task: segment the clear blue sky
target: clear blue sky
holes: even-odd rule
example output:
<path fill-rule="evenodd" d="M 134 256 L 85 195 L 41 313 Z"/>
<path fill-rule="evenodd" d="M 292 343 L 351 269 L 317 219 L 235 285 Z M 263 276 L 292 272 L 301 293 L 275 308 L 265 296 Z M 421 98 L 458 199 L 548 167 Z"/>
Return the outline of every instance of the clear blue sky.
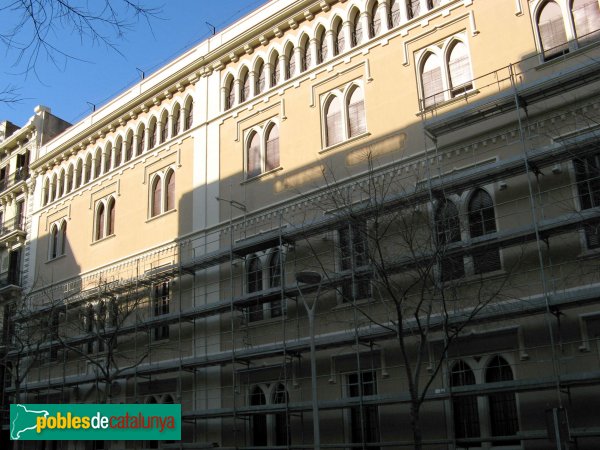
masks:
<path fill-rule="evenodd" d="M 49 106 L 54 114 L 72 123 L 80 120 L 92 111 L 86 101 L 100 106 L 139 80 L 138 68 L 149 74 L 206 38 L 213 32 L 205 22 L 215 25 L 217 32 L 266 2 L 266 0 L 138 0 L 141 5 L 160 8 L 159 17 L 151 20 L 149 24 L 142 22 L 135 23 L 122 39 L 111 37 L 119 52 L 84 38 L 70 28 L 59 28 L 56 34 L 50 37 L 59 49 L 77 59 L 60 59 L 55 65 L 42 54 L 37 62 L 34 71 L 24 72 L 27 66 L 25 59 L 18 63 L 18 55 L 0 40 L 0 90 L 9 85 L 17 87 L 20 103 L 0 103 L 0 121 L 8 120 L 20 126 L 24 125 L 38 104 Z M 12 27 L 17 19 L 13 12 L 2 9 L 0 13 L 0 35 Z M 0 0 L 1 9 L 12 0 Z"/>

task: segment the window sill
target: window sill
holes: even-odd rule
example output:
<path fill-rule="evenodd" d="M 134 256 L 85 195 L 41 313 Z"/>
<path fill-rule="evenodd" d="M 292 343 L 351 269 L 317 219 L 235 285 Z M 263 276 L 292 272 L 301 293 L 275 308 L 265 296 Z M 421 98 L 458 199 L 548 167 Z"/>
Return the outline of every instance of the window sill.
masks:
<path fill-rule="evenodd" d="M 117 235 L 113 233 L 113 234 L 107 236 L 97 240 L 93 241 L 90 245 L 95 245 L 97 244 L 113 238 Z"/>
<path fill-rule="evenodd" d="M 475 96 L 481 92 L 477 89 L 471 89 L 447 99 L 434 104 L 435 105 L 428 106 L 415 115 L 421 116 L 429 112 L 436 110 L 436 109 L 450 105 L 453 103 L 461 101 L 467 99 L 472 96 Z"/>
<path fill-rule="evenodd" d="M 357 141 L 366 137 L 370 136 L 372 134 L 371 133 L 367 131 L 365 132 L 360 134 L 352 137 L 348 139 L 324 148 L 317 153 L 322 154 L 323 154 L 338 148 L 342 147 L 347 144 Z"/>
<path fill-rule="evenodd" d="M 173 209 L 166 211 L 151 217 L 146 220 L 146 223 L 148 223 L 161 218 L 177 211 L 176 207 L 175 209 L 174 207 Z"/>
<path fill-rule="evenodd" d="M 275 168 L 265 172 L 263 172 L 250 178 L 248 178 L 240 183 L 242 185 L 253 182 L 254 181 L 259 180 L 269 175 L 283 170 L 283 166 L 279 166 Z"/>
<path fill-rule="evenodd" d="M 46 264 L 51 263 L 55 261 L 66 257 L 66 254 L 60 254 L 62 255 L 57 255 L 57 256 L 53 258 L 49 258 L 46 262 Z"/>

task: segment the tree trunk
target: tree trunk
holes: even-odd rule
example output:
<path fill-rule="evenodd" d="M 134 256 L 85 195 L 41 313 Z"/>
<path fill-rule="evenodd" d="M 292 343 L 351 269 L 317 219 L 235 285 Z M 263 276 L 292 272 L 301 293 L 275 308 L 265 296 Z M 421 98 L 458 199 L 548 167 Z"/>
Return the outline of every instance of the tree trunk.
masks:
<path fill-rule="evenodd" d="M 411 419 L 411 428 L 413 433 L 414 449 L 417 450 L 422 450 L 422 433 L 420 423 L 420 406 L 414 399 L 411 403 L 411 413 L 410 411 Z"/>

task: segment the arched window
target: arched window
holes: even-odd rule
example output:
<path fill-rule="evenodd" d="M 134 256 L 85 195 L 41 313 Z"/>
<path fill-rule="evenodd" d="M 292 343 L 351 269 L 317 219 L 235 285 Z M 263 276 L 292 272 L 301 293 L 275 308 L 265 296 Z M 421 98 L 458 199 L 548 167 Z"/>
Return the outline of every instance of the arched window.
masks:
<path fill-rule="evenodd" d="M 65 193 L 69 193 L 72 189 L 73 183 L 74 168 L 72 164 L 69 164 L 69 166 L 67 170 L 66 180 Z"/>
<path fill-rule="evenodd" d="M 285 73 L 286 80 L 294 76 L 296 71 L 296 67 L 295 60 L 294 50 L 293 46 L 289 45 L 287 49 L 285 58 L 286 60 L 286 75 Z"/>
<path fill-rule="evenodd" d="M 180 103 L 176 103 L 174 109 L 173 108 L 172 121 L 172 135 L 173 137 L 178 135 L 180 130 L 181 114 L 181 108 L 179 104 Z"/>
<path fill-rule="evenodd" d="M 407 8 L 408 18 L 411 19 L 416 17 L 420 15 L 421 11 L 420 5 L 422 0 L 407 0 Z"/>
<path fill-rule="evenodd" d="M 437 240 L 437 252 L 440 256 L 440 280 L 445 281 L 459 278 L 465 275 L 463 256 L 445 256 L 447 245 L 461 240 L 460 223 L 458 210 L 455 204 L 448 200 L 444 199 L 437 208 L 435 216 L 435 224 Z"/>
<path fill-rule="evenodd" d="M 334 49 L 334 54 L 337 55 L 341 53 L 345 50 L 345 38 L 343 28 L 343 21 L 339 20 L 334 28 L 334 40 L 335 44 Z"/>
<path fill-rule="evenodd" d="M 379 4 L 378 1 L 375 1 L 372 6 L 370 12 L 369 19 L 370 37 L 372 38 L 380 34 L 381 28 L 381 22 L 378 11 Z"/>
<path fill-rule="evenodd" d="M 58 175 L 54 174 L 52 180 L 50 194 L 50 200 L 51 202 L 55 200 L 57 196 L 56 197 L 58 186 L 58 181 L 57 176 Z"/>
<path fill-rule="evenodd" d="M 351 46 L 353 47 L 362 43 L 363 36 L 362 23 L 360 19 L 360 12 L 356 11 L 353 18 L 351 22 L 352 24 L 352 39 Z"/>
<path fill-rule="evenodd" d="M 255 74 L 255 95 L 261 94 L 264 90 L 266 85 L 266 81 L 265 66 L 261 60 L 257 66 Z"/>
<path fill-rule="evenodd" d="M 326 123 L 326 138 L 327 146 L 331 146 L 341 142 L 343 138 L 341 102 L 337 97 L 333 97 L 328 104 L 325 111 Z"/>
<path fill-rule="evenodd" d="M 321 29 L 317 45 L 318 46 L 317 59 L 317 65 L 323 62 L 329 57 L 328 50 L 328 45 L 325 30 Z"/>
<path fill-rule="evenodd" d="M 138 156 L 142 154 L 144 150 L 145 144 L 145 136 L 146 132 L 145 128 L 143 124 L 142 123 L 139 129 L 138 127 L 138 135 L 136 152 L 136 156 Z"/>
<path fill-rule="evenodd" d="M 111 168 L 112 156 L 112 145 L 109 143 L 106 148 L 105 152 L 104 165 L 104 169 L 103 173 L 107 173 Z"/>
<path fill-rule="evenodd" d="M 152 198 L 151 213 L 151 217 L 161 214 L 162 190 L 162 179 L 157 175 L 154 179 L 152 186 Z"/>
<path fill-rule="evenodd" d="M 249 73 L 246 69 L 241 77 L 241 83 L 240 102 L 243 102 L 249 99 L 250 95 L 250 86 Z"/>
<path fill-rule="evenodd" d="M 348 103 L 348 123 L 349 137 L 353 137 L 361 134 L 366 131 L 366 127 L 364 103 L 364 97 L 361 88 L 355 88 L 350 97 Z"/>
<path fill-rule="evenodd" d="M 302 49 L 302 56 L 303 54 L 302 61 L 301 72 L 308 70 L 312 65 L 312 55 L 310 47 L 310 43 L 308 38 L 305 38 L 304 43 L 301 47 Z"/>
<path fill-rule="evenodd" d="M 269 129 L 267 133 L 266 143 L 265 150 L 265 170 L 268 171 L 279 167 L 280 163 L 279 136 L 278 128 L 277 125 L 272 125 Z"/>
<path fill-rule="evenodd" d="M 165 201 L 165 211 L 169 211 L 175 209 L 175 174 L 172 170 L 167 173 L 165 181 L 166 190 Z"/>
<path fill-rule="evenodd" d="M 454 430 L 455 438 L 459 439 L 476 437 L 480 437 L 480 426 L 477 401 L 477 396 L 461 396 L 452 400 L 454 423 Z M 476 384 L 474 373 L 468 365 L 462 361 L 458 361 L 453 367 L 451 373 L 451 387 L 467 386 Z"/>
<path fill-rule="evenodd" d="M 388 10 L 388 23 L 390 28 L 397 27 L 400 23 L 400 0 L 390 0 Z"/>
<path fill-rule="evenodd" d="M 96 151 L 94 159 L 94 179 L 98 178 L 101 174 L 102 168 L 102 151 L 99 147 Z"/>
<path fill-rule="evenodd" d="M 267 417 L 265 413 L 260 413 L 251 415 L 251 438 L 252 442 L 251 445 L 256 446 L 264 446 L 268 445 L 267 432 Z M 255 386 L 250 395 L 250 405 L 253 406 L 266 405 L 266 400 L 261 388 L 257 386 Z"/>
<path fill-rule="evenodd" d="M 280 446 L 285 446 L 291 444 L 291 429 L 289 425 L 288 416 L 286 412 L 280 412 L 275 414 L 275 445 Z M 285 404 L 289 402 L 289 397 L 286 389 L 283 384 L 279 383 L 275 388 L 273 395 L 273 404 Z"/>
<path fill-rule="evenodd" d="M 148 150 L 153 149 L 156 144 L 157 126 L 157 121 L 155 117 L 152 117 L 149 123 L 148 130 Z"/>
<path fill-rule="evenodd" d="M 488 395 L 489 413 L 492 436 L 514 436 L 519 430 L 518 419 L 515 394 L 512 392 L 501 392 Z M 493 383 L 513 380 L 513 375 L 511 367 L 505 359 L 499 356 L 494 356 L 488 365 L 485 376 L 486 383 Z M 519 445 L 518 441 L 513 442 L 503 442 L 503 445 Z"/>
<path fill-rule="evenodd" d="M 108 212 L 107 231 L 106 235 L 109 236 L 114 234 L 115 230 L 115 215 L 116 213 L 115 202 L 114 198 L 110 197 L 108 204 Z"/>
<path fill-rule="evenodd" d="M 53 224 L 51 231 L 50 253 L 50 259 L 54 259 L 58 256 L 59 242 L 59 231 L 57 226 Z"/>
<path fill-rule="evenodd" d="M 75 173 L 75 188 L 79 188 L 81 186 L 83 173 L 83 161 L 80 159 L 78 159 L 76 168 Z"/>
<path fill-rule="evenodd" d="M 261 172 L 261 163 L 260 140 L 257 132 L 253 132 L 248 141 L 247 148 L 247 177 L 251 178 L 260 174 Z"/>
<path fill-rule="evenodd" d="M 105 236 L 104 232 L 105 224 L 105 208 L 104 203 L 101 203 L 97 210 L 95 228 L 95 240 L 100 240 Z"/>
<path fill-rule="evenodd" d="M 281 77 L 281 73 L 279 61 L 279 54 L 275 51 L 271 56 L 271 63 L 270 68 L 271 72 L 270 77 L 270 87 L 276 86 L 278 84 L 282 81 Z"/>
<path fill-rule="evenodd" d="M 126 162 L 132 159 L 133 155 L 133 132 L 130 130 L 127 135 L 125 143 L 125 150 L 124 154 Z"/>
<path fill-rule="evenodd" d="M 116 168 L 120 166 L 122 162 L 123 151 L 123 142 L 120 136 L 116 141 L 115 147 L 114 150 L 115 154 L 114 161 L 114 167 Z"/>
<path fill-rule="evenodd" d="M 233 107 L 235 103 L 235 85 L 233 77 L 229 76 L 225 83 L 225 111 Z"/>
<path fill-rule="evenodd" d="M 600 8 L 597 0 L 573 0 L 571 8 L 576 36 L 580 45 L 597 39 L 600 35 Z"/>
<path fill-rule="evenodd" d="M 568 52 L 568 42 L 565 30 L 564 21 L 560 6 L 555 1 L 548 1 L 541 10 L 538 17 L 538 26 L 541 44 L 544 57 L 547 60 Z"/>
<path fill-rule="evenodd" d="M 436 105 L 435 104 L 444 100 L 442 73 L 439 58 L 435 55 L 430 53 L 426 58 L 422 66 L 421 75 L 422 83 L 423 103 L 425 108 Z"/>
<path fill-rule="evenodd" d="M 470 235 L 473 238 L 496 232 L 496 226 L 494 206 L 490 195 L 482 189 L 477 189 L 472 196 L 468 206 L 469 216 L 469 223 Z M 474 272 L 478 274 L 500 269 L 501 266 L 498 248 L 483 249 L 483 250 L 473 254 L 473 260 Z"/>
<path fill-rule="evenodd" d="M 161 118 L 160 131 L 160 143 L 164 143 L 168 138 L 168 115 L 166 111 L 162 114 Z"/>
<path fill-rule="evenodd" d="M 58 198 L 62 197 L 64 193 L 65 183 L 65 174 L 64 170 L 61 170 L 58 183 L 58 191 L 57 198 Z"/>
<path fill-rule="evenodd" d="M 88 183 L 91 179 L 92 169 L 92 158 L 91 154 L 88 154 L 86 158 L 85 165 L 84 179 L 84 183 Z"/>
<path fill-rule="evenodd" d="M 262 265 L 259 258 L 253 254 L 247 264 L 247 292 L 250 293 L 261 291 L 263 289 L 262 278 Z M 247 314 L 249 322 L 255 321 L 263 319 L 263 305 L 257 301 L 256 304 L 249 305 Z"/>
<path fill-rule="evenodd" d="M 66 253 L 67 231 L 67 225 L 66 221 L 63 221 L 60 232 L 60 254 L 63 255 Z"/>
<path fill-rule="evenodd" d="M 464 43 L 460 42 L 456 42 L 451 49 L 448 60 L 448 70 L 450 81 L 451 96 L 455 96 L 472 89 L 470 69 L 469 54 Z"/>
<path fill-rule="evenodd" d="M 193 115 L 194 103 L 192 98 L 189 98 L 186 105 L 185 110 L 185 129 L 186 131 L 190 129 L 192 127 L 193 123 Z"/>
<path fill-rule="evenodd" d="M 46 178 L 44 182 L 43 190 L 43 194 L 42 205 L 44 206 L 48 204 L 50 191 L 50 183 L 48 178 Z"/>

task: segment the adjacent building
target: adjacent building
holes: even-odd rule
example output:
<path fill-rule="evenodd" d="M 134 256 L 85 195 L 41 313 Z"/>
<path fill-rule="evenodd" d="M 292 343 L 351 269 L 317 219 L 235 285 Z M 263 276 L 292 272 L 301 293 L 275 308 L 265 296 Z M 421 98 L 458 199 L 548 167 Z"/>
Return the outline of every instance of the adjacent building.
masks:
<path fill-rule="evenodd" d="M 4 389 L 9 402 L 181 403 L 184 421 L 182 442 L 48 442 L 44 448 L 397 448 L 562 448 L 595 449 L 600 441 L 597 391 L 600 378 L 598 283 L 599 232 L 600 6 L 597 0 L 416 0 L 354 1 L 272 0 L 181 56 L 30 153 L 29 182 L 23 185 L 30 226 L 7 249 L 24 248 L 25 280 L 13 295 L 1 294 L 5 306 Z"/>

